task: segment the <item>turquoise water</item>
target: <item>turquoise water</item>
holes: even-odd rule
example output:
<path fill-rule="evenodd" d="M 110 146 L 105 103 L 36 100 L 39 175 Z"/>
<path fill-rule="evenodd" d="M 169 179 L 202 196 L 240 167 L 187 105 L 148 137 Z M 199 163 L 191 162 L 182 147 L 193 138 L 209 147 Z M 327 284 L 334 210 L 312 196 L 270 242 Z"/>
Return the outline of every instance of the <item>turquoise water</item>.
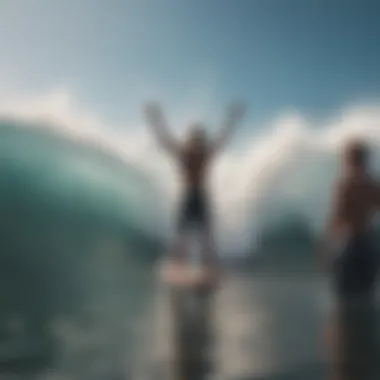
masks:
<path fill-rule="evenodd" d="M 60 374 L 82 379 L 109 378 L 113 372 L 123 374 L 128 368 L 136 342 L 136 323 L 140 319 L 152 290 L 152 283 L 149 270 L 155 257 L 160 250 L 160 238 L 155 233 L 158 211 L 152 192 L 138 172 L 111 159 L 106 153 L 93 149 L 86 150 L 45 132 L 17 128 L 15 124 L 3 122 L 0 126 L 0 209 L 2 220 L 0 227 L 1 249 L 0 304 L 0 368 L 6 371 L 25 373 L 25 379 L 38 374 L 38 378 Z"/>

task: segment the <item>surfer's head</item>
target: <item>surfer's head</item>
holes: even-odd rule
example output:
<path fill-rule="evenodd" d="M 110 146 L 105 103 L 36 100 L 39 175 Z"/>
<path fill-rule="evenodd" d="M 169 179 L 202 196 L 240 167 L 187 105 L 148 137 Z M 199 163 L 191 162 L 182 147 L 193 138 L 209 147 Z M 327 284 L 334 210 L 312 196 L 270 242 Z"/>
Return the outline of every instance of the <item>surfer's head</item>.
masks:
<path fill-rule="evenodd" d="M 187 146 L 197 148 L 202 148 L 206 146 L 207 142 L 207 134 L 204 125 L 200 123 L 194 123 L 190 128 L 188 132 L 186 142 Z"/>
<path fill-rule="evenodd" d="M 369 158 L 369 149 L 367 144 L 365 141 L 357 139 L 353 139 L 346 144 L 344 148 L 344 161 L 347 166 L 351 168 L 358 169 L 363 169 L 367 166 Z"/>

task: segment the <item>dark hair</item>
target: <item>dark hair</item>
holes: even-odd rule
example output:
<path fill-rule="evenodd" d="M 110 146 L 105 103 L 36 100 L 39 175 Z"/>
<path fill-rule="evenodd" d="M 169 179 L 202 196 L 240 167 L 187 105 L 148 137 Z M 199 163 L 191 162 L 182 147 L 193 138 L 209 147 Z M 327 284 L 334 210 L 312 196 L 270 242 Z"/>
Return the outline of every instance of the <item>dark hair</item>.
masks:
<path fill-rule="evenodd" d="M 368 146 L 364 141 L 358 140 L 352 140 L 346 145 L 345 150 L 345 157 L 349 164 L 356 166 L 361 167 L 366 165 L 369 157 L 369 151 Z"/>

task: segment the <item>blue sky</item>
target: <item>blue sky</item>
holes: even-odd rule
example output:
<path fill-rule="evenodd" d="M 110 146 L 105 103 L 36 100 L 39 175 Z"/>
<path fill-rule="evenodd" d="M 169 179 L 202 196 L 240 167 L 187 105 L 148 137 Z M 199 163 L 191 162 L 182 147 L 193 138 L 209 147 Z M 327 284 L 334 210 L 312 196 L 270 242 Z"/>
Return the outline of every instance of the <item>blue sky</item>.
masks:
<path fill-rule="evenodd" d="M 121 121 L 129 115 L 133 120 L 139 114 L 141 102 L 149 97 L 160 99 L 171 109 L 184 110 L 193 106 L 202 110 L 200 117 L 211 118 L 229 99 L 242 98 L 251 105 L 251 117 L 257 121 L 268 120 L 287 109 L 294 109 L 311 116 L 326 116 L 351 103 L 372 101 L 380 96 L 380 24 L 378 20 L 380 5 L 376 0 L 325 0 L 90 0 L 0 0 L 0 74 L 1 92 L 32 93 L 47 91 L 58 86 L 67 86 L 81 104 L 94 110 L 107 120 Z"/>

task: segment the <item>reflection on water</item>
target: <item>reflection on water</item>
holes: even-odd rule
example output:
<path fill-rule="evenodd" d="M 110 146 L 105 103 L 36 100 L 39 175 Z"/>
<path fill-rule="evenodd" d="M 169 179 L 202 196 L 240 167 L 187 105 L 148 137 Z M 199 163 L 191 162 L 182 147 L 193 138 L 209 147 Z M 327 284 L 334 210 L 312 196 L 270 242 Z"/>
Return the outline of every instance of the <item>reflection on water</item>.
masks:
<path fill-rule="evenodd" d="M 234 272 L 226 277 L 216 297 L 215 308 L 216 351 L 215 353 L 217 378 L 226 379 L 239 379 L 246 378 L 259 379 L 289 373 L 293 374 L 294 369 L 310 371 L 309 376 L 321 376 L 323 366 L 320 345 L 320 332 L 322 328 L 322 310 L 319 300 L 317 279 L 301 279 L 285 277 L 281 278 L 243 274 Z M 157 328 L 155 362 L 161 364 L 161 369 L 168 365 L 168 358 L 174 353 L 170 351 L 170 322 L 169 308 L 165 306 L 165 292 L 161 289 L 158 293 L 161 300 L 161 308 L 159 314 L 159 321 Z"/>
<path fill-rule="evenodd" d="M 375 310 L 369 308 L 365 310 L 358 308 L 341 309 L 340 314 L 333 313 L 332 304 L 326 309 L 326 289 L 321 278 L 316 275 L 300 276 L 287 274 L 274 276 L 259 274 L 245 274 L 234 272 L 227 276 L 218 294 L 215 306 L 216 348 L 215 356 L 216 362 L 215 376 L 219 379 L 274 380 L 329 379 L 337 374 L 331 371 L 334 352 L 327 352 L 328 348 L 338 348 L 326 346 L 326 326 L 333 327 L 336 336 L 339 327 L 342 345 L 344 339 L 351 349 L 349 361 L 355 363 L 354 359 L 375 357 L 377 338 L 375 334 Z M 167 302 L 165 308 L 165 291 L 161 288 L 158 292 L 161 307 L 157 325 L 155 365 L 162 370 L 155 373 L 165 373 L 164 368 L 170 364 L 169 358 L 173 353 L 170 349 L 171 320 Z M 369 368 L 369 362 L 362 362 L 359 377 L 351 371 L 351 377 L 338 378 L 342 380 L 367 379 L 365 370 Z M 345 354 L 340 347 L 340 354 Z"/>
<path fill-rule="evenodd" d="M 18 379 L 32 379 L 31 374 L 35 373 L 38 380 L 67 379 L 133 379 L 169 379 L 167 373 L 173 353 L 170 341 L 173 329 L 167 290 L 154 276 L 153 270 L 130 259 L 129 265 L 125 265 L 125 252 L 115 239 L 97 238 L 97 254 L 82 263 L 78 270 L 82 277 L 81 301 L 72 313 L 55 313 L 51 319 L 46 318 L 42 330 L 44 335 L 29 335 L 27 326 L 31 319 L 15 314 L 7 320 L 8 341 L 7 353 L 12 354 L 11 346 L 16 344 L 16 361 L 11 368 L 12 359 L 8 358 L 6 371 L 17 369 Z M 332 314 L 336 319 L 328 319 L 327 311 L 322 301 L 326 291 L 322 285 L 323 280 L 314 275 L 309 276 L 252 274 L 235 272 L 226 275 L 216 296 L 215 309 L 215 377 L 224 380 L 279 380 L 328 379 L 328 362 L 326 341 L 322 340 L 326 321 L 332 322 L 333 331 L 337 332 L 336 326 L 355 334 L 345 337 L 356 341 L 348 347 L 355 348 L 350 357 L 358 358 L 357 352 L 365 352 L 363 344 L 375 341 L 366 338 L 373 337 L 374 315 L 369 308 L 366 314 L 359 308 L 345 309 L 343 314 Z M 41 356 L 38 351 L 49 352 L 53 346 L 55 355 L 42 365 L 38 360 Z M 50 346 L 42 347 L 44 343 L 42 336 L 48 337 L 53 342 Z M 25 343 L 18 343 L 23 335 L 27 337 L 29 346 Z M 376 352 L 373 347 L 367 346 L 367 352 Z M 366 379 L 361 368 L 361 379 Z M 23 349 L 27 354 L 19 355 Z"/>
<path fill-rule="evenodd" d="M 220 372 L 223 378 L 230 379 L 247 377 L 257 378 L 290 372 L 297 368 L 312 366 L 314 373 L 321 363 L 321 356 L 319 348 L 319 338 L 321 310 L 318 304 L 317 281 L 303 278 L 291 277 L 253 277 L 248 275 L 243 277 L 231 277 L 227 282 L 225 288 L 221 292 L 218 306 L 226 305 L 223 312 L 218 313 L 221 338 L 220 353 Z M 313 373 L 308 373 L 312 379 Z"/>

